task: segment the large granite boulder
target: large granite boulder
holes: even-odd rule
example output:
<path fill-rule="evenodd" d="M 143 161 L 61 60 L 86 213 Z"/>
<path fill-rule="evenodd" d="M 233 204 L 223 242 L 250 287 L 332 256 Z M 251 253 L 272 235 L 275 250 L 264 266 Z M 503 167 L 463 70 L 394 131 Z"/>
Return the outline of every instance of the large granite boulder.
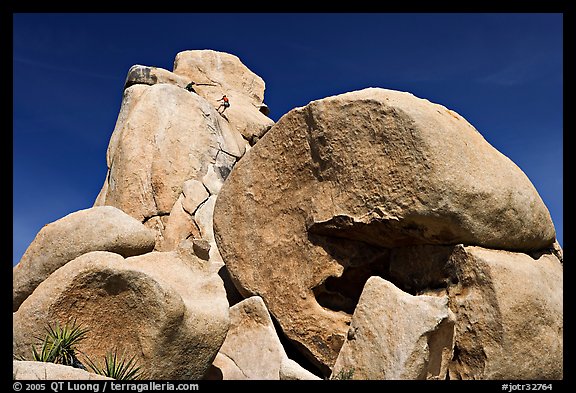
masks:
<path fill-rule="evenodd" d="M 74 318 L 79 326 L 89 329 L 86 339 L 78 344 L 79 354 L 85 354 L 94 361 L 102 361 L 106 353 L 114 351 L 134 355 L 149 379 L 201 379 L 209 368 L 225 338 L 229 324 L 228 304 L 222 282 L 219 276 L 213 272 L 208 263 L 197 258 L 185 247 L 169 252 L 152 252 L 139 256 L 126 258 L 111 252 L 95 251 L 80 256 L 59 269 L 42 282 L 13 315 L 13 353 L 17 356 L 30 357 L 31 346 L 36 344 L 36 337 L 44 337 L 46 325 L 58 322 L 62 325 Z"/>
<path fill-rule="evenodd" d="M 209 241 L 211 261 L 222 266 L 222 262 L 212 235 L 212 207 L 216 196 L 231 170 L 249 147 L 272 126 L 273 121 L 263 114 L 264 81 L 247 68 L 235 55 L 207 50 L 179 52 L 174 61 L 174 72 L 155 67 L 136 65 L 130 68 L 125 83 L 122 103 L 114 131 L 110 139 L 107 154 L 108 173 L 94 206 L 111 205 L 121 209 L 154 230 L 157 235 L 155 251 L 169 251 L 176 249 L 181 242 L 187 239 Z M 224 114 L 217 113 L 218 100 L 224 93 L 230 97 L 233 106 Z M 196 216 L 197 210 L 201 217 Z"/>
<path fill-rule="evenodd" d="M 142 254 L 152 251 L 155 246 L 155 233 L 133 217 L 112 206 L 100 206 L 74 212 L 60 219 L 46 225 L 41 229 L 31 243 L 20 261 L 13 269 L 13 311 L 17 310 L 22 302 L 32 293 L 37 286 L 56 270 L 70 261 L 83 254 L 93 251 L 110 251 L 126 257 Z"/>
<path fill-rule="evenodd" d="M 183 184 L 190 179 L 201 180 L 206 174 L 210 165 L 215 163 L 218 153 L 222 151 L 235 157 L 240 157 L 244 154 L 246 143 L 239 134 L 234 132 L 207 101 L 201 97 L 171 84 L 162 84 L 146 85 L 138 84 L 125 89 L 120 113 L 108 147 L 107 160 L 109 168 L 106 181 L 96 201 L 96 205 L 111 205 L 119 208 L 139 220 L 143 221 L 168 214 L 183 191 Z"/>
<path fill-rule="evenodd" d="M 448 287 L 451 309 L 457 316 L 455 328 L 455 356 L 449 368 L 450 379 L 553 380 L 563 378 L 563 266 L 553 253 L 546 253 L 537 257 L 501 250 L 492 250 L 475 246 L 458 246 L 449 260 L 447 270 L 452 272 L 455 284 Z"/>
<path fill-rule="evenodd" d="M 465 244 L 519 251 L 533 251 L 551 247 L 555 239 L 555 231 L 548 211 L 531 182 L 515 164 L 489 144 L 476 129 L 458 114 L 442 106 L 403 92 L 371 88 L 314 101 L 283 116 L 259 142 L 236 165 L 221 189 L 214 210 L 215 240 L 233 281 L 243 296 L 261 296 L 287 336 L 296 342 L 310 358 L 329 375 L 345 338 L 351 316 L 365 282 L 371 275 L 389 275 L 390 251 L 398 247 Z M 337 283 L 347 274 L 347 284 Z"/>

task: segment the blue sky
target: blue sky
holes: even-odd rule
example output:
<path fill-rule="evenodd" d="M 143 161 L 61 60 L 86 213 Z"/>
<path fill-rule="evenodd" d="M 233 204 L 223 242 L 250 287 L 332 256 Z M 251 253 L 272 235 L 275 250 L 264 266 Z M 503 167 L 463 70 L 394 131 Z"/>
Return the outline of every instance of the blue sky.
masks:
<path fill-rule="evenodd" d="M 409 92 L 457 111 L 481 132 L 485 139 L 519 166 L 532 181 L 551 213 L 559 242 L 563 243 L 563 15 L 558 13 L 421 13 L 312 13 L 173 14 L 123 13 L 46 14 L 14 13 L 13 18 L 13 264 L 17 263 L 41 227 L 72 212 L 92 206 L 106 175 L 106 150 L 120 108 L 123 84 L 128 70 L 134 63 L 171 69 L 177 52 L 190 49 L 212 49 L 234 54 L 266 82 L 265 102 L 271 110 L 270 117 L 277 120 L 292 108 L 305 105 L 312 100 L 367 87 L 381 87 Z"/>

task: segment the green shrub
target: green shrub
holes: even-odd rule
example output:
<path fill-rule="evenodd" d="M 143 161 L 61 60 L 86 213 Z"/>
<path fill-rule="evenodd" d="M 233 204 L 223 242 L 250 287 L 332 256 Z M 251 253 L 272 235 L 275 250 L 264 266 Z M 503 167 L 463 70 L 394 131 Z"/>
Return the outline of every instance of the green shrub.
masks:
<path fill-rule="evenodd" d="M 97 374 L 120 380 L 128 380 L 141 379 L 143 376 L 141 368 L 137 363 L 135 355 L 129 358 L 125 357 L 125 353 L 119 357 L 117 354 L 117 349 L 113 353 L 109 352 L 105 355 L 104 364 L 102 367 L 95 364 L 91 359 L 87 358 L 90 369 Z"/>
<path fill-rule="evenodd" d="M 42 341 L 39 351 L 32 345 L 32 357 L 34 361 L 48 362 L 77 367 L 80 363 L 76 356 L 76 347 L 78 343 L 85 339 L 88 329 L 82 328 L 76 324 L 76 318 L 71 323 L 69 320 L 63 328 L 58 321 L 53 328 L 49 324 L 46 328 L 47 333 Z"/>
<path fill-rule="evenodd" d="M 354 374 L 355 370 L 354 368 L 350 368 L 348 369 L 343 369 L 339 371 L 340 372 L 331 378 L 331 379 L 336 380 L 351 380 Z"/>
<path fill-rule="evenodd" d="M 47 325 L 46 329 L 47 333 L 44 338 L 36 338 L 41 341 L 39 349 L 32 345 L 32 361 L 48 362 L 70 366 L 83 369 L 87 369 L 78 359 L 76 355 L 77 350 L 77 344 L 86 338 L 89 330 L 78 325 L 75 318 L 72 322 L 69 321 L 62 327 L 58 321 L 55 326 Z M 137 363 L 135 356 L 128 358 L 123 354 L 119 357 L 116 350 L 106 354 L 104 360 L 104 365 L 101 367 L 97 365 L 85 354 L 81 352 L 91 370 L 97 374 L 120 380 L 138 379 L 142 379 L 144 375 L 141 368 Z M 28 360 L 22 355 L 13 357 L 17 360 Z"/>

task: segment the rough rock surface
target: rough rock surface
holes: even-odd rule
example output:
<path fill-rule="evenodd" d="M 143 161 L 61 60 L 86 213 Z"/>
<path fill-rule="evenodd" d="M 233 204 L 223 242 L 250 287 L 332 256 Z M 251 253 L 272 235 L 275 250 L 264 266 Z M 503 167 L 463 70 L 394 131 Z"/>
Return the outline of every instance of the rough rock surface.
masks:
<path fill-rule="evenodd" d="M 284 358 L 281 363 L 279 372 L 280 376 L 280 380 L 323 380 L 319 377 L 302 367 L 296 362 L 288 358 Z"/>
<path fill-rule="evenodd" d="M 245 380 L 249 378 L 245 375 L 242 371 L 234 362 L 234 361 L 219 351 L 215 358 L 204 379 L 209 380 Z"/>
<path fill-rule="evenodd" d="M 263 136 L 266 131 L 275 123 L 267 117 L 268 109 L 263 103 L 264 97 L 265 84 L 262 79 L 243 64 L 238 57 L 227 53 L 210 50 L 189 50 L 178 53 L 174 62 L 174 73 L 195 81 L 194 90 L 211 103 L 215 103 L 225 94 L 229 97 L 231 105 L 224 113 L 233 128 L 239 132 L 248 140 L 252 141 Z"/>
<path fill-rule="evenodd" d="M 351 373 L 351 379 L 371 380 L 406 379 L 445 379 L 449 362 L 452 357 L 455 316 L 448 308 L 448 296 L 413 296 L 401 290 L 391 283 L 379 277 L 370 277 L 366 283 L 358 304 L 354 312 L 347 337 L 335 363 L 332 376 L 336 376 L 342 373 Z"/>
<path fill-rule="evenodd" d="M 549 252 L 536 259 L 522 253 L 486 249 L 481 247 L 465 247 L 459 246 L 451 257 L 449 264 L 457 279 L 457 284 L 448 287 L 452 311 L 457 315 L 455 346 L 456 356 L 449 369 L 451 379 L 473 379 L 542 380 L 563 378 L 563 267 L 555 255 Z"/>
<path fill-rule="evenodd" d="M 153 221 L 149 221 L 148 225 L 157 230 L 160 234 L 157 239 L 155 251 L 170 251 L 176 249 L 182 241 L 189 238 L 196 239 L 201 237 L 200 231 L 194 219 L 194 215 L 189 214 L 184 205 L 186 200 L 182 193 L 174 204 L 169 215 L 161 217 L 155 217 Z"/>
<path fill-rule="evenodd" d="M 187 86 L 190 80 L 164 69 L 156 67 L 140 65 L 134 65 L 129 69 L 124 86 L 125 89 L 135 84 L 140 84 L 151 85 L 161 83 L 171 84 L 183 88 Z"/>
<path fill-rule="evenodd" d="M 461 116 L 444 107 L 402 92 L 371 88 L 314 101 L 283 116 L 261 140 L 236 165 L 220 191 L 214 210 L 215 239 L 232 279 L 243 296 L 261 295 L 287 336 L 300 344 L 309 357 L 328 374 L 343 343 L 350 317 L 350 308 L 323 307 L 316 297 L 318 288 L 324 285 L 329 293 L 329 280 L 357 269 L 355 283 L 346 287 L 358 293 L 369 275 L 383 275 L 377 270 L 385 267 L 385 249 L 431 244 L 452 245 L 460 243 L 515 250 L 540 250 L 551 246 L 555 239 L 555 231 L 548 211 L 530 181 L 514 163 L 495 149 Z M 371 272 L 361 269 L 369 264 Z"/>
<path fill-rule="evenodd" d="M 176 249 L 181 242 L 188 239 L 209 241 L 212 262 L 223 265 L 213 238 L 211 208 L 214 199 L 236 162 L 256 139 L 267 131 L 274 122 L 259 110 L 263 106 L 264 84 L 261 78 L 244 66 L 236 56 L 208 50 L 183 51 L 176 56 L 173 72 L 159 68 L 139 65 L 132 66 L 127 75 L 121 108 L 107 151 L 108 172 L 102 188 L 95 202 L 94 206 L 109 205 L 118 207 L 142 222 L 157 233 L 156 251 L 168 251 Z M 227 94 L 232 100 L 232 107 L 223 115 L 215 111 L 222 94 Z M 184 89 L 191 81 L 192 91 Z M 201 218 L 196 216 L 197 210 L 203 214 Z M 208 197 L 213 197 L 205 207 Z"/>
<path fill-rule="evenodd" d="M 155 234 L 135 219 L 118 209 L 110 206 L 103 206 L 77 211 L 46 225 L 41 229 L 24 254 L 21 260 L 13 269 L 13 311 L 17 310 L 21 303 L 33 292 L 35 288 L 53 272 L 70 261 L 83 254 L 93 251 L 111 251 L 127 257 L 146 253 L 153 250 L 155 243 Z"/>
<path fill-rule="evenodd" d="M 103 359 L 106 353 L 115 349 L 136 355 L 146 374 L 152 379 L 201 379 L 209 368 L 225 338 L 229 323 L 228 303 L 221 279 L 211 271 L 207 263 L 196 258 L 184 247 L 177 251 L 167 252 L 153 252 L 125 259 L 117 254 L 101 251 L 87 253 L 75 259 L 53 273 L 24 301 L 18 311 L 13 314 L 13 351 L 15 355 L 30 356 L 31 345 L 36 344 L 34 337 L 44 337 L 45 327 L 58 321 L 63 325 L 71 318 L 76 318 L 78 324 L 89 329 L 86 339 L 78 345 L 78 349 L 94 360 Z"/>
<path fill-rule="evenodd" d="M 219 352 L 222 356 L 232 361 L 241 374 L 240 376 L 235 368 L 226 367 L 220 370 L 224 379 L 280 380 L 279 372 L 282 362 L 287 356 L 274 328 L 271 318 L 262 299 L 256 295 L 238 303 L 230 308 L 230 327 L 225 340 Z"/>
<path fill-rule="evenodd" d="M 214 163 L 219 151 L 225 151 L 236 157 L 242 156 L 245 149 L 245 141 L 228 127 L 227 123 L 216 113 L 215 108 L 202 98 L 181 88 L 168 84 L 156 84 L 151 86 L 143 85 L 135 85 L 126 89 L 120 114 L 108 148 L 107 160 L 109 169 L 105 186 L 97 200 L 97 204 L 113 205 L 119 208 L 141 221 L 157 216 L 168 214 L 183 190 L 183 184 L 190 179 L 201 180 L 206 173 L 210 163 Z"/>
<path fill-rule="evenodd" d="M 77 368 L 47 362 L 27 361 L 21 361 L 13 360 L 13 380 L 48 380 L 52 381 L 63 380 L 111 380 L 113 379 Z"/>

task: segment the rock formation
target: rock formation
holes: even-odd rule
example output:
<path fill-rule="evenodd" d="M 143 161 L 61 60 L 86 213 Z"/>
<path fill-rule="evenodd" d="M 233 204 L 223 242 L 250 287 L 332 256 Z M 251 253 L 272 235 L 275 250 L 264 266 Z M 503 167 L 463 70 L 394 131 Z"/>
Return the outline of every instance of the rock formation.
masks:
<path fill-rule="evenodd" d="M 222 188 L 215 207 L 214 221 L 217 244 L 233 281 L 244 296 L 260 295 L 286 335 L 305 349 L 310 360 L 329 373 L 345 340 L 351 317 L 365 282 L 371 275 L 393 280 L 390 268 L 397 273 L 410 267 L 401 255 L 410 256 L 411 248 L 464 244 L 521 252 L 550 249 L 555 241 L 555 231 L 548 211 L 530 181 L 516 165 L 486 142 L 479 132 L 454 111 L 407 93 L 372 88 L 314 101 L 283 116 L 236 166 Z M 399 288 L 425 291 L 433 278 L 411 268 L 410 276 Z M 448 282 L 436 282 L 435 287 L 447 287 Z"/>
<path fill-rule="evenodd" d="M 59 321 L 63 326 L 71 317 L 91 332 L 83 343 L 79 343 L 79 350 L 93 359 L 103 359 L 107 352 L 116 350 L 137 355 L 140 363 L 146 365 L 146 372 L 151 379 L 200 379 L 206 373 L 224 340 L 229 326 L 228 304 L 220 278 L 212 272 L 207 262 L 200 260 L 186 249 L 169 252 L 153 252 L 125 259 L 115 253 L 96 251 L 82 255 L 51 274 L 22 304 L 14 316 L 14 353 L 23 356 L 28 355 L 36 337 L 42 337 L 46 326 Z"/>
<path fill-rule="evenodd" d="M 94 206 L 107 205 L 117 207 L 155 230 L 157 234 L 156 250 L 167 251 L 175 249 L 180 242 L 188 238 L 205 240 L 211 243 L 212 262 L 221 262 L 213 237 L 211 214 L 215 197 L 238 159 L 243 156 L 250 142 L 262 136 L 274 122 L 261 112 L 264 94 L 264 82 L 235 56 L 217 51 L 183 51 L 176 56 L 173 72 L 159 68 L 136 65 L 129 69 L 119 116 L 107 150 L 108 174 Z M 231 106 L 224 116 L 215 110 L 216 101 L 225 93 L 230 97 Z M 193 92 L 184 89 L 189 83 L 193 84 Z"/>
<path fill-rule="evenodd" d="M 333 375 L 348 372 L 352 373 L 353 379 L 444 379 L 453 353 L 454 324 L 455 318 L 448 305 L 448 296 L 413 296 L 401 290 L 388 281 L 378 277 L 370 277 L 366 283 L 353 316 L 346 340 L 335 363 Z"/>
<path fill-rule="evenodd" d="M 13 311 L 17 310 L 21 303 L 32 293 L 34 289 L 52 273 L 65 264 L 79 256 L 92 251 L 111 251 L 126 257 L 147 253 L 153 250 L 155 243 L 155 237 L 154 232 L 148 229 L 134 218 L 120 210 L 110 206 L 103 206 L 77 211 L 43 227 L 27 249 L 21 260 L 15 267 L 13 271 Z"/>
<path fill-rule="evenodd" d="M 243 375 L 243 379 L 279 379 L 279 369 L 283 358 L 287 357 L 278 337 L 270 317 L 262 299 L 256 296 L 243 300 L 230 308 L 230 328 L 219 353 L 233 361 Z"/>
<path fill-rule="evenodd" d="M 404 92 L 371 88 L 318 100 L 288 112 L 275 125 L 264 102 L 264 81 L 233 55 L 205 49 L 177 53 L 172 71 L 138 64 L 128 70 L 121 107 L 107 150 L 107 176 L 93 207 L 70 214 L 42 228 L 13 272 L 13 351 L 16 359 L 27 358 L 47 326 L 75 319 L 91 332 L 77 348 L 95 360 L 116 349 L 135 355 L 150 379 L 251 379 L 302 380 L 339 379 L 562 379 L 563 375 L 563 257 L 549 213 L 533 185 L 516 165 L 490 145 L 464 118 L 447 108 Z M 14 379 L 87 379 L 95 377 L 71 367 L 16 360 L 13 365 Z M 232 104 L 223 115 L 215 109 L 225 93 Z"/>
<path fill-rule="evenodd" d="M 112 379 L 77 368 L 45 362 L 29 361 L 13 361 L 13 380 L 46 380 L 50 381 L 63 380 L 108 380 Z"/>
<path fill-rule="evenodd" d="M 108 170 L 104 184 L 92 208 L 72 214 L 44 227 L 14 270 L 14 355 L 30 357 L 31 346 L 48 325 L 75 318 L 90 329 L 93 338 L 82 343 L 81 351 L 100 358 L 107 352 L 119 347 L 133 353 L 145 364 L 146 374 L 152 378 L 197 379 L 204 377 L 224 340 L 228 329 L 228 302 L 221 277 L 227 275 L 214 241 L 212 218 L 215 199 L 224 181 L 237 161 L 274 123 L 265 114 L 268 108 L 263 102 L 264 82 L 242 64 L 236 56 L 214 51 L 186 51 L 177 55 L 178 73 L 155 67 L 136 65 L 128 70 L 119 116 L 107 150 Z M 230 96 L 234 110 L 222 116 L 216 112 L 213 98 L 223 94 Z M 215 83 L 205 88 L 203 77 Z M 226 63 L 224 75 L 219 67 L 221 63 Z M 125 258 L 142 254 L 140 259 Z"/>
<path fill-rule="evenodd" d="M 467 246 L 458 246 L 449 261 L 449 269 L 454 271 L 456 284 L 448 287 L 452 310 L 458 315 L 455 328 L 455 350 L 457 354 L 450 370 L 450 379 L 563 379 L 563 269 L 555 255 L 543 254 L 536 258 L 525 254 Z"/>
<path fill-rule="evenodd" d="M 290 361 L 278 337 L 272 321 L 262 299 L 258 295 L 244 300 L 230 307 L 230 329 L 216 359 L 212 373 L 215 379 L 221 379 L 279 380 L 282 364 Z M 295 371 L 290 375 L 301 375 Z M 296 368 L 293 364 L 292 369 Z"/>
<path fill-rule="evenodd" d="M 268 108 L 264 103 L 265 82 L 260 77 L 251 71 L 235 56 L 230 54 L 208 50 L 190 50 L 177 53 L 174 64 L 174 73 L 195 81 L 194 90 L 209 102 L 214 103 L 225 94 L 230 98 L 231 106 L 226 112 L 226 117 L 232 128 L 253 144 L 273 125 L 273 121 L 267 117 Z"/>

